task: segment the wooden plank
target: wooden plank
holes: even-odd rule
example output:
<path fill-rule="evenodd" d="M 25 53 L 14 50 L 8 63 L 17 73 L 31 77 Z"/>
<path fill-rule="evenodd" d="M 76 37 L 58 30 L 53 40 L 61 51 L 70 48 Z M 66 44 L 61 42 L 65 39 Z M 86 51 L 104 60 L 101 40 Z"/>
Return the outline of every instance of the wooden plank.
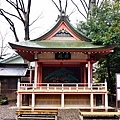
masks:
<path fill-rule="evenodd" d="M 120 116 L 120 112 L 82 112 L 80 113 L 84 116 L 112 116 L 117 115 L 115 116 Z"/>
<path fill-rule="evenodd" d="M 17 116 L 19 114 L 57 114 L 58 112 L 58 110 L 56 109 L 40 109 L 38 110 L 17 110 L 16 112 Z"/>
<path fill-rule="evenodd" d="M 19 114 L 18 117 L 20 119 L 34 119 L 47 120 L 45 119 L 50 120 L 55 120 L 55 119 L 57 115 L 55 114 Z"/>

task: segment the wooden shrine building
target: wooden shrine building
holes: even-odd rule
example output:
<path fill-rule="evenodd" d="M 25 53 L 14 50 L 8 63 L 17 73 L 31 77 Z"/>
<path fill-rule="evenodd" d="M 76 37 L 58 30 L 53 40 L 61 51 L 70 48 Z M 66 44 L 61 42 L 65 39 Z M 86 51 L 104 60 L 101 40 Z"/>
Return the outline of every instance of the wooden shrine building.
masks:
<path fill-rule="evenodd" d="M 24 42 L 9 43 L 12 48 L 21 56 L 28 61 L 35 62 L 34 74 L 30 73 L 30 81 L 27 83 L 22 83 L 19 79 L 18 83 L 17 96 L 17 104 L 18 110 L 29 110 L 33 111 L 43 109 L 68 109 L 70 108 L 75 109 L 79 109 L 82 111 L 88 111 L 92 112 L 97 110 L 107 111 L 111 108 L 108 104 L 108 96 L 107 85 L 106 81 L 103 83 L 97 83 L 93 82 L 93 64 L 106 55 L 113 51 L 115 46 L 104 46 L 96 45 L 92 44 L 90 39 L 81 34 L 78 30 L 71 25 L 69 20 L 66 15 L 62 14 L 58 19 L 56 24 L 50 31 L 38 38 L 34 40 L 22 41 Z"/>

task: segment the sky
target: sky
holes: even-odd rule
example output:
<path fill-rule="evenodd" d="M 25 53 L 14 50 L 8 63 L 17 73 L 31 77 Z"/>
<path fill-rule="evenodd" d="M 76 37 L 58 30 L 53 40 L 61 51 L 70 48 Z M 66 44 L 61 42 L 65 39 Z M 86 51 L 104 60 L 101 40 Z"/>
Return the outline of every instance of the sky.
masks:
<path fill-rule="evenodd" d="M 55 6 L 51 1 L 52 0 L 32 0 L 31 4 L 30 19 L 30 23 L 31 23 L 39 16 L 40 16 L 38 20 L 31 26 L 30 27 L 30 39 L 34 39 L 37 38 L 54 26 L 56 22 L 57 16 L 59 15 L 59 11 L 58 10 Z M 8 42 L 15 42 L 15 39 L 13 34 L 8 23 L 6 22 L 4 18 L 0 16 L 0 32 L 4 40 L 4 46 L 8 46 Z M 84 19 L 76 9 L 74 5 L 69 1 L 68 4 L 67 11 L 67 15 L 69 15 L 71 16 L 69 18 L 71 22 L 74 26 L 76 25 L 77 21 L 81 20 L 85 20 Z M 23 24 L 19 21 L 16 19 L 12 17 L 10 17 L 14 22 L 15 25 L 17 29 L 17 33 L 21 42 L 22 41 L 24 40 L 24 31 Z M 7 0 L 0 0 L 0 8 L 3 8 L 11 13 L 15 13 L 14 9 L 5 1 Z M 83 12 L 84 12 L 84 10 L 79 2 L 79 0 L 75 0 L 75 1 L 80 7 Z M 65 0 L 62 0 L 62 6 L 65 6 Z M 72 14 L 71 15 L 70 14 L 72 11 L 76 11 Z M 58 3 L 58 0 L 53 0 L 57 3 Z M 11 52 L 10 50 L 8 51 L 7 49 L 7 52 Z M 1 46 L 2 44 L 3 43 L 0 43 Z M 16 1 L 14 0 L 13 0 L 11 1 Z M 3 41 L 0 40 L 0 41 L 1 42 Z M 85 0 L 87 1 L 89 0 Z M 1 39 L 1 35 L 0 38 Z"/>

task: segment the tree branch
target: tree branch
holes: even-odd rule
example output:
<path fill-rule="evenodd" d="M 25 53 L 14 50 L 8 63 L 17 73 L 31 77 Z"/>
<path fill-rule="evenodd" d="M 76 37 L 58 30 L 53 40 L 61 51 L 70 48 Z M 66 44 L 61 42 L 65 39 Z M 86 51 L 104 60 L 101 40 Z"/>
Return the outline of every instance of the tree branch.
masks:
<path fill-rule="evenodd" d="M 22 22 L 23 22 L 23 24 L 25 24 L 24 20 L 21 14 L 20 11 L 23 13 L 23 15 L 25 14 L 25 11 L 22 9 L 22 6 L 20 6 L 21 8 L 19 8 L 18 1 L 16 0 L 16 6 L 17 6 L 16 11 L 18 12 L 18 14 L 21 19 Z M 21 10 L 19 11 L 19 10 Z"/>
<path fill-rule="evenodd" d="M 70 17 L 70 15 L 72 15 L 76 10 L 74 8 L 68 16 Z"/>
<path fill-rule="evenodd" d="M 100 4 L 99 8 L 100 8 L 105 0 L 103 0 Z"/>
<path fill-rule="evenodd" d="M 11 20 L 11 19 L 6 16 L 5 15 L 2 11 L 0 11 L 0 15 L 2 15 L 7 21 L 11 27 L 10 28 L 13 32 L 16 40 L 18 43 L 19 40 L 17 36 L 16 31 L 14 24 Z"/>
<path fill-rule="evenodd" d="M 87 15 L 88 13 L 88 6 L 87 8 L 87 10 L 85 6 L 87 6 L 87 3 L 86 4 L 85 0 L 81 0 L 79 1 L 81 2 L 84 9 Z M 82 2 L 84 1 L 84 3 Z"/>
<path fill-rule="evenodd" d="M 84 0 L 83 0 L 85 5 L 87 8 L 88 10 L 89 8 L 86 1 Z"/>
<path fill-rule="evenodd" d="M 41 13 L 30 25 L 29 26 L 33 25 L 40 17 L 43 13 Z M 41 16 L 41 18 L 42 18 L 42 17 Z"/>
<path fill-rule="evenodd" d="M 20 19 L 23 23 L 24 25 L 24 20 L 19 10 L 21 10 L 23 12 L 21 9 L 22 8 L 19 8 L 17 0 L 16 0 L 16 4 L 10 0 L 6 0 L 9 4 L 13 6 L 18 13 L 18 14 L 21 19 Z"/>
<path fill-rule="evenodd" d="M 98 7 L 99 1 L 99 0 L 98 0 L 96 4 Z"/>
<path fill-rule="evenodd" d="M 31 0 L 28 0 L 27 12 L 27 17 L 30 13 L 30 9 L 31 5 Z"/>
<path fill-rule="evenodd" d="M 68 0 L 66 0 L 65 11 L 65 15 L 66 13 L 68 2 Z"/>
<path fill-rule="evenodd" d="M 62 7 L 61 0 L 59 0 L 60 9 L 60 13 L 62 13 Z"/>
<path fill-rule="evenodd" d="M 58 10 L 60 12 L 61 12 L 60 9 L 54 1 L 55 0 L 51 0 Z"/>
<path fill-rule="evenodd" d="M 80 14 L 86 19 L 87 19 L 85 15 L 79 10 L 79 7 L 75 4 L 76 3 L 72 1 L 74 0 L 71 0 L 71 1 L 75 6 Z"/>
<path fill-rule="evenodd" d="M 23 12 L 24 13 L 25 13 L 25 9 L 23 0 L 19 0 L 20 5 Z"/>
<path fill-rule="evenodd" d="M 6 11 L 2 9 L 0 9 L 0 11 L 1 11 L 7 14 L 15 17 L 20 20 L 21 20 L 19 17 Z"/>
<path fill-rule="evenodd" d="M 15 3 L 14 2 L 10 0 L 6 0 L 7 2 L 15 8 L 17 7 Z"/>
<path fill-rule="evenodd" d="M 24 26 L 25 32 L 25 38 L 23 39 L 27 40 L 31 39 L 29 37 L 29 17 L 31 4 L 31 0 L 28 0 L 28 4 L 27 9 L 25 16 L 25 22 L 24 20 L 25 24 Z"/>

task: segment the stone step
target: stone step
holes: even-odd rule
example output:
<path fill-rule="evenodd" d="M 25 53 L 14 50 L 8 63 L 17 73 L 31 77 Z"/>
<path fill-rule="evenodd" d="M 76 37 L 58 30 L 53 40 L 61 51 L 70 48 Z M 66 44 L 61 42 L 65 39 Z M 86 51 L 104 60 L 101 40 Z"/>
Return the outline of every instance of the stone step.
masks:
<path fill-rule="evenodd" d="M 59 109 L 58 112 L 58 120 L 83 120 L 81 116 L 80 117 L 80 113 L 79 109 Z"/>

